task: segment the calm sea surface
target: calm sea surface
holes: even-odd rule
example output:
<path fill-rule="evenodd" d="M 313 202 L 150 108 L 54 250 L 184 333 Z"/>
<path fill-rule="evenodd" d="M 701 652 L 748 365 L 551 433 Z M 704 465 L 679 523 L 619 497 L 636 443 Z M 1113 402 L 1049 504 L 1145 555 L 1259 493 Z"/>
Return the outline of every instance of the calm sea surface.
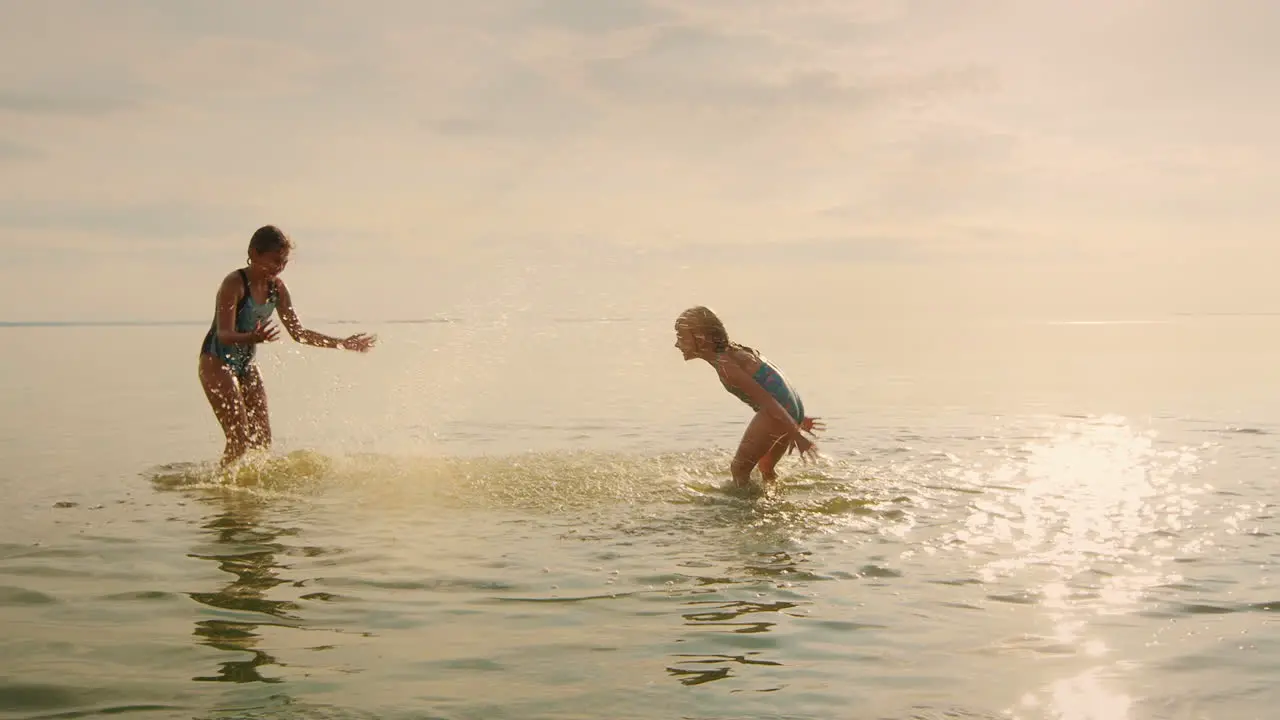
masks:
<path fill-rule="evenodd" d="M 195 377 L 201 326 L 0 327 L 0 486 L 5 498 L 0 535 L 0 717 L 315 718 L 995 718 L 1105 720 L 1275 718 L 1280 697 L 1280 592 L 1270 574 L 1280 553 L 1277 495 L 1280 419 L 1280 317 L 1173 316 L 1138 322 L 1064 323 L 1040 319 L 865 324 L 834 316 L 755 324 L 739 338 L 781 365 L 828 428 L 817 465 L 785 460 L 778 492 L 755 500 L 723 491 L 729 456 L 750 415 L 703 364 L 681 362 L 667 317 L 551 320 L 524 316 L 453 323 L 318 326 L 327 331 L 374 329 L 382 344 L 367 356 L 273 344 L 261 353 L 278 443 L 272 459 L 227 483 L 209 473 L 222 439 Z"/>

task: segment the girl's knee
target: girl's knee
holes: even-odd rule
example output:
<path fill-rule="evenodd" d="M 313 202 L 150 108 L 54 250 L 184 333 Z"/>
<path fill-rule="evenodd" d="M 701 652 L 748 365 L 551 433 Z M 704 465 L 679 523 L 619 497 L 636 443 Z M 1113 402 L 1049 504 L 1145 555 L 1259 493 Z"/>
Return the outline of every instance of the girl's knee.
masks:
<path fill-rule="evenodd" d="M 270 430 L 256 425 L 246 436 L 246 441 L 249 446 L 257 448 L 266 448 L 270 446 L 272 441 Z"/>
<path fill-rule="evenodd" d="M 771 454 L 761 459 L 757 466 L 761 472 L 762 478 L 766 481 L 771 481 L 777 478 L 776 467 L 778 459 Z"/>
<path fill-rule="evenodd" d="M 766 456 L 760 460 L 757 466 L 760 469 L 761 473 L 767 476 L 773 474 L 778 460 L 770 456 Z"/>
<path fill-rule="evenodd" d="M 226 430 L 227 441 L 229 446 L 234 446 L 238 448 L 246 448 L 252 443 L 254 435 L 251 430 L 247 422 L 234 422 Z"/>

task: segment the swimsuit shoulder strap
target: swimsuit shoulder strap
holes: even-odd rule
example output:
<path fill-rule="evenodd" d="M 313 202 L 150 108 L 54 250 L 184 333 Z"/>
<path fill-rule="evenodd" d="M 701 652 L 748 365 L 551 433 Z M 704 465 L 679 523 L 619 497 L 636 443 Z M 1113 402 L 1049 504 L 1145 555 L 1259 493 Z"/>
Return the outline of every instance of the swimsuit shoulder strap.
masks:
<path fill-rule="evenodd" d="M 246 270 L 242 268 L 238 270 L 244 284 L 244 290 L 246 299 L 252 299 L 252 293 L 248 276 Z M 267 303 L 278 300 L 278 290 L 276 282 L 273 278 L 268 285 L 268 292 Z"/>

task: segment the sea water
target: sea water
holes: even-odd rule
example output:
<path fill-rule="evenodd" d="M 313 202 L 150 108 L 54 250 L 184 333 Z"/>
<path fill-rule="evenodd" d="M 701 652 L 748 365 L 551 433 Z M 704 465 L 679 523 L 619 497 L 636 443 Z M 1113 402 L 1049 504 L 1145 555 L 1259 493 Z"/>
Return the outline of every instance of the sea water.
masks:
<path fill-rule="evenodd" d="M 1279 594 L 1270 575 L 1280 549 L 1275 493 L 1280 390 L 1274 379 L 1278 318 L 1169 316 L 1118 322 L 961 318 L 820 332 L 802 323 L 757 324 L 747 341 L 784 369 L 827 428 L 818 461 L 783 460 L 779 484 L 763 495 L 727 490 L 728 464 L 750 410 L 722 390 L 706 364 L 681 362 L 668 317 L 584 317 L 363 325 L 382 339 L 368 356 L 298 347 L 285 340 L 261 349 L 275 433 L 274 451 L 227 476 L 215 471 L 222 438 L 195 378 L 201 325 L 3 327 L 0 430 L 5 507 L 0 542 L 0 717 L 391 718 L 1048 718 L 1106 720 L 1272 718 L 1280 663 Z"/>

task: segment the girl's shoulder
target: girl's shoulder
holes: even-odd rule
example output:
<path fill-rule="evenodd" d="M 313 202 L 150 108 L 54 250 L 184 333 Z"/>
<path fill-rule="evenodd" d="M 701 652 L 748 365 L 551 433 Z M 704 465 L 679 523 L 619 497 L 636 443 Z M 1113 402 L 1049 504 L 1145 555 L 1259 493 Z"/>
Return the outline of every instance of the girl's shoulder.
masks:
<path fill-rule="evenodd" d="M 238 290 L 243 290 L 247 283 L 245 277 L 243 268 L 237 268 L 226 273 L 222 279 L 221 284 L 224 288 L 232 288 Z"/>
<path fill-rule="evenodd" d="M 748 374 L 754 373 L 762 363 L 762 359 L 758 353 L 751 349 L 739 347 L 731 347 L 718 355 L 717 359 L 720 364 L 732 363 Z"/>

